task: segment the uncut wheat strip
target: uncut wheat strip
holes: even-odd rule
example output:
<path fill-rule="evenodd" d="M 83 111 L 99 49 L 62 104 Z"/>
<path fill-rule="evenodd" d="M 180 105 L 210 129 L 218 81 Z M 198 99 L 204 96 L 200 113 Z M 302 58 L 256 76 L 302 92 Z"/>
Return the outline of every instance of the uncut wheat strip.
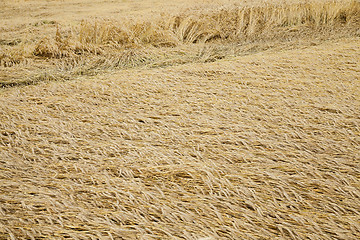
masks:
<path fill-rule="evenodd" d="M 155 23 L 146 22 L 124 23 L 114 24 L 112 20 L 97 21 L 83 21 L 77 32 L 72 32 L 73 36 L 67 38 L 57 31 L 56 38 L 40 41 L 34 51 L 34 55 L 60 57 L 72 56 L 78 51 L 94 53 L 96 55 L 104 50 L 99 46 L 107 45 L 120 46 L 152 45 L 157 46 L 162 44 L 177 45 L 181 42 L 191 43 L 201 41 L 207 41 L 217 37 L 229 41 L 243 41 L 248 38 L 252 39 L 258 36 L 273 38 L 277 38 L 275 33 L 285 34 L 288 29 L 307 26 L 306 32 L 310 32 L 311 27 L 320 28 L 333 27 L 344 22 L 351 24 L 358 19 L 358 12 L 359 6 L 357 1 L 347 1 L 345 2 L 315 2 L 295 4 L 289 4 L 282 6 L 274 4 L 257 7 L 248 7 L 240 8 L 235 6 L 224 8 L 220 10 L 204 10 L 199 13 L 190 11 L 176 16 L 170 16 L 168 20 L 156 20 Z M 283 30 L 273 31 L 278 28 Z"/>

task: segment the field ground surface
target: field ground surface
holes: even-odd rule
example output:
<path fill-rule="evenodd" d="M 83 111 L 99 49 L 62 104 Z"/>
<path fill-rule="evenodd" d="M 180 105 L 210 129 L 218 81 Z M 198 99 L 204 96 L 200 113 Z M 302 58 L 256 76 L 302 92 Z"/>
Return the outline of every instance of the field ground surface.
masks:
<path fill-rule="evenodd" d="M 189 1 L 54 1 L 0 1 L 0 164 L 0 239 L 302 239 L 360 239 L 360 1 L 287 1 L 269 4 L 259 1 L 200 1 L 196 4 Z"/>

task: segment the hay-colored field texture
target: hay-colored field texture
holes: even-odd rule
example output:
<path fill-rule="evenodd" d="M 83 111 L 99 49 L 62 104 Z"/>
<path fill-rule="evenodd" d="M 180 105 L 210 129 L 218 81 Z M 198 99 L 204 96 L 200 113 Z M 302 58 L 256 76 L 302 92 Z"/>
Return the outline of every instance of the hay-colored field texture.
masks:
<path fill-rule="evenodd" d="M 281 51 L 270 51 L 215 62 L 154 69 L 124 70 L 100 76 L 82 78 L 73 81 L 40 83 L 36 85 L 1 89 L 0 97 L 0 239 L 202 239 L 340 239 L 360 239 L 360 64 L 360 38 L 349 38 L 324 42 L 317 46 Z"/>
<path fill-rule="evenodd" d="M 360 2 L 356 0 L 328 1 L 276 1 L 271 3 L 264 1 L 245 2 L 229 1 L 217 1 L 211 4 L 207 0 L 192 7 L 176 9 L 180 1 L 175 1 L 172 5 L 159 1 L 143 1 L 158 6 L 163 5 L 169 7 L 168 11 L 162 8 L 162 12 L 157 9 L 151 13 L 147 4 L 143 8 L 140 4 L 138 10 L 131 4 L 120 1 L 106 1 L 102 4 L 109 7 L 101 7 L 101 1 L 95 1 L 91 4 L 63 1 L 49 1 L 51 7 L 36 2 L 32 5 L 26 1 L 16 4 L 4 0 L 4 17 L 0 40 L 0 86 L 5 87 L 35 83 L 47 80 L 67 80 L 79 75 L 93 75 L 106 70 L 133 68 L 142 66 L 149 67 L 167 66 L 195 62 L 209 62 L 229 56 L 238 56 L 264 49 L 286 47 L 305 40 L 305 45 L 312 41 L 316 42 L 331 38 L 360 36 Z M 22 4 L 35 11 L 34 15 L 40 17 L 26 16 L 22 21 L 15 15 Z M 68 5 L 80 10 L 77 18 L 70 12 Z M 67 9 L 62 20 L 56 6 L 60 9 Z M 40 9 L 44 8 L 48 11 L 47 15 L 33 5 L 40 4 Z M 89 10 L 89 17 L 85 17 L 87 12 L 83 8 Z M 98 11 L 93 10 L 94 6 L 98 6 Z"/>
<path fill-rule="evenodd" d="M 0 7 L 0 239 L 296 239 L 360 239 L 360 2 L 356 0 L 332 1 L 227 1 L 149 0 L 135 1 L 71 0 L 2 0 Z"/>

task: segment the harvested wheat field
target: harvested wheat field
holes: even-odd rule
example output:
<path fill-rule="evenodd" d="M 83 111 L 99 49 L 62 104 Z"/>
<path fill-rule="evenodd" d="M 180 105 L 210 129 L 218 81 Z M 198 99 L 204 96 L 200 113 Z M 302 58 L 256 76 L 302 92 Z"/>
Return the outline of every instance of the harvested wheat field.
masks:
<path fill-rule="evenodd" d="M 356 0 L 316 1 L 200 1 L 130 0 L 126 1 L 84 0 L 70 1 L 2 0 L 0 7 L 0 239 L 255 239 L 360 239 L 360 2 Z"/>

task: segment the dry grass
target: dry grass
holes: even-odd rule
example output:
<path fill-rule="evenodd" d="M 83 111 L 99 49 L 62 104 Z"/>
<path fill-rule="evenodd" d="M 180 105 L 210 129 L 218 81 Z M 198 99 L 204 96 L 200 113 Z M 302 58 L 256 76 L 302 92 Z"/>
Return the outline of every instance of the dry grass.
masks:
<path fill-rule="evenodd" d="M 144 66 L 158 66 L 171 65 L 188 62 L 211 61 L 230 55 L 236 56 L 247 53 L 245 49 L 264 48 L 286 46 L 295 41 L 306 39 L 310 42 L 318 39 L 337 38 L 347 36 L 359 36 L 360 16 L 360 3 L 355 0 L 348 1 L 313 1 L 301 3 L 267 3 L 250 5 L 246 4 L 227 4 L 223 5 L 215 4 L 208 7 L 199 6 L 194 9 L 189 9 L 174 13 L 163 13 L 158 18 L 156 14 L 150 19 L 131 17 L 124 17 L 120 19 L 108 18 L 83 19 L 79 24 L 68 26 L 59 24 L 55 21 L 43 20 L 34 24 L 39 28 L 46 29 L 45 34 L 42 38 L 36 37 L 32 40 L 26 41 L 18 39 L 3 39 L 0 51 L 0 86 L 9 86 L 32 83 L 50 79 L 68 79 L 80 74 L 92 75 L 104 70 Z M 53 33 L 49 34 L 51 28 Z"/>
<path fill-rule="evenodd" d="M 164 14 L 161 19 L 141 22 L 127 21 L 117 22 L 113 20 L 107 20 L 83 21 L 78 29 L 64 40 L 58 30 L 54 42 L 48 39 L 40 41 L 34 51 L 35 55 L 47 57 L 60 57 L 79 54 L 83 52 L 102 53 L 93 49 L 93 46 L 103 47 L 110 46 L 117 48 L 130 48 L 151 45 L 156 47 L 165 46 L 175 46 L 181 43 L 211 42 L 215 40 L 221 40 L 226 43 L 230 42 L 243 43 L 248 41 L 273 40 L 284 36 L 291 37 L 294 32 L 303 36 L 305 32 L 312 35 L 314 31 L 329 31 L 341 28 L 347 28 L 358 33 L 354 26 L 359 26 L 360 16 L 360 3 L 356 1 L 338 2 L 312 2 L 297 4 L 290 4 L 280 5 L 268 4 L 263 6 L 249 7 L 230 6 L 213 9 L 188 10 L 183 13 L 169 16 Z"/>
<path fill-rule="evenodd" d="M 144 0 L 142 5 L 132 1 L 70 1 L 6 0 L 0 2 L 0 83 L 0 128 L 0 239 L 226 239 L 360 239 L 360 77 L 359 1 L 293 1 L 266 3 L 262 1 L 238 3 L 234 1 L 204 1 L 186 10 L 180 6 L 191 1 Z M 158 6 L 164 5 L 168 10 L 166 14 Z M 30 9 L 22 16 L 17 15 L 25 9 Z"/>
<path fill-rule="evenodd" d="M 28 238 L 115 239 L 198 239 L 205 237 L 218 239 L 359 239 L 360 235 L 360 157 L 360 147 L 359 38 L 329 42 L 299 50 L 262 53 L 212 63 L 194 64 L 151 70 L 126 70 L 101 76 L 65 82 L 50 82 L 34 86 L 10 88 L 1 91 L 0 120 L 0 230 L 0 239 Z"/>

